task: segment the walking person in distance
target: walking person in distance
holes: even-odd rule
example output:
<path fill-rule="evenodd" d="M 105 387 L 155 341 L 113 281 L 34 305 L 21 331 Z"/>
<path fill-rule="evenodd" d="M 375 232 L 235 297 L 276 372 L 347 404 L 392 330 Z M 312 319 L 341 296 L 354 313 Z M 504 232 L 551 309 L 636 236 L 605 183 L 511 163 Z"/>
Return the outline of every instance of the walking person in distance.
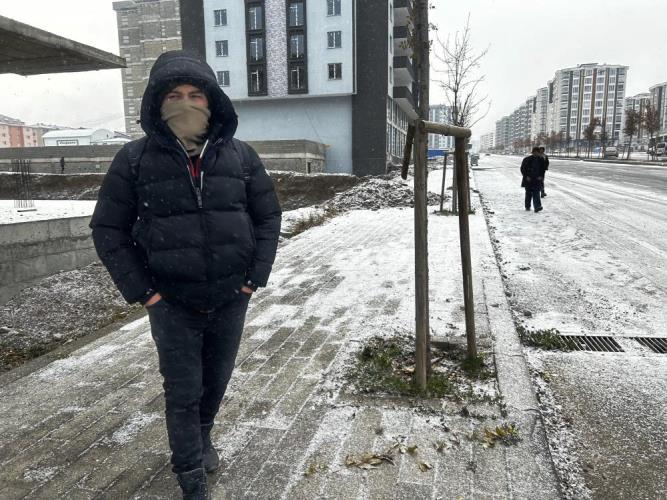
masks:
<path fill-rule="evenodd" d="M 541 202 L 541 198 L 542 182 L 544 177 L 545 165 L 545 160 L 540 153 L 540 148 L 536 146 L 532 150 L 531 154 L 523 159 L 520 169 L 522 176 L 522 180 L 521 187 L 525 188 L 525 208 L 527 211 L 531 209 L 531 202 L 536 213 L 543 209 Z"/>
<path fill-rule="evenodd" d="M 546 172 L 549 168 L 549 159 L 545 152 L 545 150 L 544 146 L 539 146 L 540 154 L 544 160 L 544 170 L 541 188 L 541 195 L 542 197 L 546 197 L 547 195 L 544 188 L 545 176 Z"/>

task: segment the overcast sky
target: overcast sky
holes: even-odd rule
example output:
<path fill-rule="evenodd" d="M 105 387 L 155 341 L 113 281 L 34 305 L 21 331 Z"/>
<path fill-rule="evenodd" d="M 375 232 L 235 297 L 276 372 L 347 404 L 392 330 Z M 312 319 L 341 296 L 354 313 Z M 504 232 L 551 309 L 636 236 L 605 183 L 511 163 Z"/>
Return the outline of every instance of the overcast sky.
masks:
<path fill-rule="evenodd" d="M 442 37 L 461 29 L 470 12 L 474 45 L 479 49 L 490 48 L 481 68 L 487 79 L 486 90 L 492 101 L 490 112 L 473 130 L 475 136 L 494 130 L 495 121 L 511 111 L 552 77 L 556 69 L 588 62 L 621 64 L 630 66 L 626 96 L 647 91 L 650 86 L 667 80 L 667 58 L 664 54 L 667 45 L 664 32 L 664 0 L 457 0 L 432 0 L 436 7 L 431 13 L 431 21 L 438 25 Z M 124 128 L 120 70 L 25 77 L 0 74 L 0 87 L 3 91 L 0 112 L 29 123 L 42 122 L 73 126 Z M 111 0 L 1 0 L 0 14 L 118 55 L 116 19 Z M 444 102 L 444 95 L 433 82 L 430 103 Z"/>

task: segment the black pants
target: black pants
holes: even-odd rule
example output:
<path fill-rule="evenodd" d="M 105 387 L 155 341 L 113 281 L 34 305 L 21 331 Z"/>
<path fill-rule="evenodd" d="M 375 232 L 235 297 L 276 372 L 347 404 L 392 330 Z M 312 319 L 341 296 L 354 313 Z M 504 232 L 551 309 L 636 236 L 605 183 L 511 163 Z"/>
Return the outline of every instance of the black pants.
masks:
<path fill-rule="evenodd" d="M 537 186 L 527 187 L 525 189 L 525 207 L 528 211 L 531 207 L 531 201 L 535 210 L 541 209 L 541 186 Z"/>
<path fill-rule="evenodd" d="M 163 299 L 148 308 L 152 334 L 157 347 L 160 371 L 162 375 L 166 410 L 166 421 L 174 473 L 180 473 L 202 467 L 202 430 L 210 431 L 232 373 L 242 333 L 249 297 L 241 292 L 238 298 L 211 313 L 199 313 L 168 303 Z"/>

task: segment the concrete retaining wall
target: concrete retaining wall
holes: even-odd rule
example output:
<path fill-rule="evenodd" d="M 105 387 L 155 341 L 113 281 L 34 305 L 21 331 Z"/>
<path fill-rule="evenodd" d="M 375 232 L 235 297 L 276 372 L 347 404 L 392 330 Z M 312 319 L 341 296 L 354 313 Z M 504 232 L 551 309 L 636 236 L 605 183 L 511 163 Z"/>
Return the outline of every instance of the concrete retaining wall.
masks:
<path fill-rule="evenodd" d="M 69 146 L 18 148 L 0 148 L 0 171 L 12 172 L 12 160 L 16 159 L 31 160 L 31 172 L 45 174 L 61 174 L 60 157 L 65 158 L 65 174 L 100 173 L 106 173 L 114 157 L 121 147 L 120 145 L 107 145 L 103 146 Z M 303 173 L 310 173 L 321 172 L 325 170 L 325 160 L 327 147 L 323 144 L 308 140 L 282 140 L 278 141 L 250 141 L 249 143 L 257 152 L 268 170 L 293 171 Z"/>
<path fill-rule="evenodd" d="M 90 216 L 0 225 L 0 304 L 3 304 L 19 291 L 40 279 L 58 272 L 79 268 L 94 262 L 97 258 L 89 226 Z"/>

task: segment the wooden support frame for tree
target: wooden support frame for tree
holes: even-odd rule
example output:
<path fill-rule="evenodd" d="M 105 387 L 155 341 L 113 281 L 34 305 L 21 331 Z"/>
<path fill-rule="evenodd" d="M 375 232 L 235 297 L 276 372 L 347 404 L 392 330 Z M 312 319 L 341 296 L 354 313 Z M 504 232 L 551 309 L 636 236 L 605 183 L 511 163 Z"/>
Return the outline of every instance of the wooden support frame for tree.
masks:
<path fill-rule="evenodd" d="M 409 126 L 402 167 L 402 178 L 406 180 L 413 142 L 416 144 L 414 159 L 415 189 L 415 257 L 416 345 L 415 374 L 417 382 L 422 389 L 426 388 L 428 375 L 430 371 L 429 341 L 428 253 L 427 230 L 427 201 L 426 194 L 427 158 L 421 152 L 420 142 L 425 140 L 429 133 L 455 137 L 455 167 L 457 172 L 455 188 L 458 194 L 461 206 L 469 207 L 469 177 L 466 150 L 467 142 L 471 135 L 470 129 L 418 119 Z M 468 210 L 459 210 L 459 222 L 467 345 L 467 354 L 469 359 L 477 359 L 477 352 L 474 317 L 474 305 Z"/>

